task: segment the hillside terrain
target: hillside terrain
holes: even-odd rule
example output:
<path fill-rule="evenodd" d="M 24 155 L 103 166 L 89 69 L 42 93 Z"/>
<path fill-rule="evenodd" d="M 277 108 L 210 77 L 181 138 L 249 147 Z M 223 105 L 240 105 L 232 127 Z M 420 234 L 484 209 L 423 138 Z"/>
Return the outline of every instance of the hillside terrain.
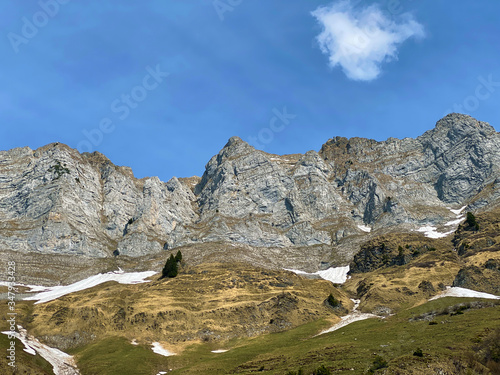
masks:
<path fill-rule="evenodd" d="M 416 139 L 391 139 L 381 142 L 359 138 L 331 138 L 316 152 L 279 156 L 257 150 L 235 136 L 207 163 L 203 177 L 175 178 L 163 183 L 157 177 L 136 179 L 130 168 L 116 166 L 101 153 L 82 154 L 58 142 L 35 150 L 24 148 L 0 152 L 0 260 L 16 263 L 16 320 L 34 339 L 72 355 L 78 369 L 57 370 L 39 354 L 30 355 L 17 340 L 18 373 L 37 374 L 241 374 L 264 373 L 289 375 L 306 374 L 500 374 L 500 144 L 500 135 L 489 124 L 456 113 L 439 120 L 435 127 Z M 40 291 L 97 278 L 153 270 L 139 283 L 102 282 L 89 284 L 46 300 L 37 297 Z M 159 278 L 168 256 L 183 253 L 176 278 Z M 0 285 L 0 313 L 7 328 L 8 288 L 5 282 Z M 0 373 L 11 371 L 5 358 L 0 358 Z M 0 348 L 5 351 L 10 344 L 5 335 L 0 335 Z M 8 269 L 0 269 L 0 281 L 8 281 Z M 327 278 L 326 271 L 343 277 Z M 463 297 L 445 297 L 451 291 Z"/>
<path fill-rule="evenodd" d="M 83 154 L 58 142 L 33 151 L 27 147 L 0 152 L 0 249 L 21 261 L 22 254 L 74 256 L 88 264 L 111 258 L 153 256 L 175 248 L 214 243 L 232 244 L 246 249 L 248 259 L 264 266 L 259 256 L 261 249 L 267 249 L 266 263 L 279 268 L 302 268 L 308 271 L 348 264 L 366 240 L 384 233 L 408 232 L 424 227 L 435 227 L 441 234 L 455 229 L 453 225 L 444 225 L 458 219 L 454 211 L 466 206 L 469 211 L 478 212 L 498 206 L 500 194 L 500 135 L 488 124 L 465 115 L 451 114 L 439 121 L 434 128 L 416 139 L 390 139 L 381 142 L 359 138 L 332 138 L 317 152 L 280 156 L 258 151 L 237 137 L 231 138 L 223 149 L 208 162 L 203 177 L 173 178 L 165 184 L 156 177 L 136 179 L 130 168 L 116 166 L 101 153 Z M 27 282 L 36 282 L 29 271 L 30 264 L 21 276 Z M 201 259 L 211 256 L 211 251 L 201 253 Z"/>

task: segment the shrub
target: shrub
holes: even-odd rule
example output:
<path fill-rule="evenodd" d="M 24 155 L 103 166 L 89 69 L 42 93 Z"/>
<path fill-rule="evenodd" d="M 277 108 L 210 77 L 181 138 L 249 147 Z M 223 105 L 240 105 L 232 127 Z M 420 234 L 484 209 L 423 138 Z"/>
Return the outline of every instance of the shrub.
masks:
<path fill-rule="evenodd" d="M 404 250 L 402 246 L 399 246 L 398 249 L 398 256 L 400 256 L 400 257 L 404 255 Z"/>
<path fill-rule="evenodd" d="M 51 172 L 55 174 L 56 175 L 55 179 L 57 179 L 61 177 L 62 175 L 66 174 L 70 174 L 70 170 L 67 168 L 65 163 L 63 167 L 60 162 L 61 161 L 56 161 L 56 164 L 52 166 L 49 168 L 49 172 Z"/>
<path fill-rule="evenodd" d="M 376 370 L 389 367 L 387 361 L 383 359 L 384 358 L 379 355 L 377 355 L 374 360 L 373 363 L 372 367 L 369 369 L 368 373 L 369 373 L 373 374 Z"/>
<path fill-rule="evenodd" d="M 479 228 L 479 226 L 474 215 L 470 212 L 467 212 L 466 218 L 466 222 L 470 228 L 472 228 L 477 231 Z"/>
<path fill-rule="evenodd" d="M 422 357 L 423 357 L 423 353 L 422 349 L 418 348 L 413 354 L 413 356 Z"/>
<path fill-rule="evenodd" d="M 340 306 L 340 301 L 335 298 L 332 294 L 330 294 L 327 299 L 327 302 L 330 306 L 335 308 L 336 307 Z"/>

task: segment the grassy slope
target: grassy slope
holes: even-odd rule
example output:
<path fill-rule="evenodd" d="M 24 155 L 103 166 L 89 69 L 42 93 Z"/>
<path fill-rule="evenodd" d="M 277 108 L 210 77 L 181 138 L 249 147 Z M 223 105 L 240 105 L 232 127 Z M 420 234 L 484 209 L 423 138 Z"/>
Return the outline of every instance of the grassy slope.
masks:
<path fill-rule="evenodd" d="M 0 351 L 3 355 L 0 355 L 0 374 L 19 374 L 42 375 L 54 374 L 51 365 L 41 357 L 37 355 L 35 356 L 29 354 L 23 351 L 24 345 L 17 340 L 15 340 L 16 344 L 16 372 L 13 372 L 13 368 L 8 365 L 8 360 L 4 354 L 10 346 L 10 341 L 7 335 L 0 334 Z M 5 329 L 5 325 L 2 323 L 3 328 Z"/>
<path fill-rule="evenodd" d="M 364 374 L 371 366 L 375 355 L 380 355 L 390 363 L 385 373 L 414 374 L 428 374 L 440 369 L 449 373 L 457 373 L 453 360 L 466 363 L 466 355 L 476 339 L 488 329 L 500 328 L 500 306 L 468 310 L 463 314 L 454 316 L 441 315 L 436 318 L 437 325 L 431 325 L 426 321 L 409 322 L 409 319 L 429 311 L 438 310 L 469 300 L 461 298 L 446 298 L 427 303 L 385 319 L 373 319 L 354 323 L 337 331 L 313 338 L 315 333 L 326 327 L 325 321 L 316 321 L 285 332 L 270 334 L 250 339 L 237 339 L 225 344 L 226 353 L 214 354 L 209 351 L 221 348 L 211 343 L 195 344 L 189 347 L 180 355 L 168 358 L 156 355 L 146 347 L 134 347 L 122 338 L 110 338 L 74 351 L 83 374 L 155 374 L 161 370 L 175 369 L 171 374 L 250 374 L 254 373 L 285 374 L 290 370 L 303 368 L 308 375 L 322 363 L 339 374 Z M 417 348 L 423 349 L 424 357 L 420 358 L 412 355 Z"/>
<path fill-rule="evenodd" d="M 343 302 L 344 306 L 350 308 L 353 302 L 326 280 L 307 280 L 290 272 L 265 270 L 245 265 L 231 264 L 209 264 L 185 269 L 177 278 L 136 285 L 123 285 L 115 283 L 107 283 L 42 304 L 34 305 L 30 321 L 26 328 L 37 337 L 44 337 L 50 345 L 66 349 L 84 344 L 91 340 L 119 336 L 146 344 L 157 340 L 174 345 L 168 349 L 178 352 L 189 342 L 208 341 L 223 341 L 236 337 L 256 336 L 265 333 L 286 330 L 324 317 L 336 322 L 338 312 L 326 306 L 324 302 L 330 293 Z M 72 340 L 77 336 L 79 341 Z"/>

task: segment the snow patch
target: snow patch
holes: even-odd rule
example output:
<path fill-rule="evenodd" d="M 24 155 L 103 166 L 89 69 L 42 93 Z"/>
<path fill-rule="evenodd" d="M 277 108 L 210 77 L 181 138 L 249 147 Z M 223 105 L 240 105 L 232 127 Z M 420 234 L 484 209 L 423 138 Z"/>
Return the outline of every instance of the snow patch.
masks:
<path fill-rule="evenodd" d="M 445 233 L 438 232 L 436 227 L 430 226 L 425 226 L 418 229 L 416 230 L 419 232 L 423 232 L 426 237 L 431 238 L 437 239 L 438 238 L 442 238 L 447 236 L 454 232 L 453 230 Z"/>
<path fill-rule="evenodd" d="M 463 206 L 463 207 L 457 210 L 451 209 L 450 210 L 453 214 L 458 215 L 460 215 L 461 214 L 463 210 L 465 210 L 467 206 Z"/>
<path fill-rule="evenodd" d="M 357 225 L 357 227 L 361 230 L 365 232 L 371 232 L 371 229 L 373 228 L 363 225 Z"/>
<path fill-rule="evenodd" d="M 214 353 L 218 354 L 227 352 L 229 350 L 218 349 L 220 350 L 215 350 L 212 351 L 210 352 Z"/>
<path fill-rule="evenodd" d="M 451 221 L 450 221 L 444 224 L 446 226 L 452 226 L 460 224 L 464 219 L 465 218 L 461 217 L 455 220 Z"/>
<path fill-rule="evenodd" d="M 346 274 L 350 271 L 349 265 L 344 267 L 332 267 L 326 270 L 321 270 L 314 273 L 309 273 L 304 271 L 292 269 L 285 269 L 285 270 L 293 272 L 300 275 L 309 275 L 311 276 L 316 275 L 335 284 L 342 284 L 346 282 L 348 275 Z"/>
<path fill-rule="evenodd" d="M 136 346 L 139 345 L 136 339 L 133 339 L 131 342 L 131 344 Z"/>
<path fill-rule="evenodd" d="M 48 346 L 39 342 L 35 337 L 28 335 L 26 330 L 22 326 L 18 325 L 19 332 L 5 331 L 1 333 L 14 336 L 24 344 L 25 348 L 24 350 L 30 354 L 34 355 L 38 354 L 53 366 L 54 375 L 79 375 L 80 373 L 72 356 L 57 349 Z"/>
<path fill-rule="evenodd" d="M 71 293 L 81 291 L 109 281 L 115 281 L 121 284 L 135 284 L 149 282 L 145 279 L 156 274 L 158 272 L 152 271 L 125 273 L 121 270 L 104 274 L 99 274 L 66 286 L 55 286 L 51 287 L 35 286 L 27 286 L 31 288 L 30 292 L 38 292 L 36 295 L 24 298 L 24 300 L 36 300 L 35 304 L 43 303 L 51 301 Z"/>
<path fill-rule="evenodd" d="M 440 298 L 449 297 L 464 297 L 475 298 L 496 299 L 500 299 L 500 296 L 498 296 L 486 293 L 474 291 L 474 290 L 458 287 L 448 287 L 445 291 L 431 298 L 430 300 L 435 300 Z"/>
<path fill-rule="evenodd" d="M 152 351 L 163 356 L 172 356 L 176 354 L 174 353 L 173 353 L 162 347 L 162 345 L 158 342 L 154 342 L 150 345 L 152 345 Z"/>
<path fill-rule="evenodd" d="M 348 325 L 354 322 L 368 319 L 372 318 L 376 318 L 379 316 L 372 314 L 359 312 L 357 309 L 359 306 L 360 300 L 352 300 L 355 304 L 352 312 L 344 317 L 341 317 L 341 321 L 330 328 L 319 333 L 317 336 L 335 331 Z"/>

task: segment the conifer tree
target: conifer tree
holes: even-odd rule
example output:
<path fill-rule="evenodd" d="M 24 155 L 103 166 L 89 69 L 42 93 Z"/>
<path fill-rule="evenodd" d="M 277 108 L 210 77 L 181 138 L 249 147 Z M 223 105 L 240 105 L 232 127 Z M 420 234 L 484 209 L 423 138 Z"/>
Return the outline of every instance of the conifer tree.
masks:
<path fill-rule="evenodd" d="M 176 260 L 172 253 L 166 263 L 162 271 L 162 277 L 160 278 L 173 278 L 177 276 L 178 272 L 178 265 Z"/>

